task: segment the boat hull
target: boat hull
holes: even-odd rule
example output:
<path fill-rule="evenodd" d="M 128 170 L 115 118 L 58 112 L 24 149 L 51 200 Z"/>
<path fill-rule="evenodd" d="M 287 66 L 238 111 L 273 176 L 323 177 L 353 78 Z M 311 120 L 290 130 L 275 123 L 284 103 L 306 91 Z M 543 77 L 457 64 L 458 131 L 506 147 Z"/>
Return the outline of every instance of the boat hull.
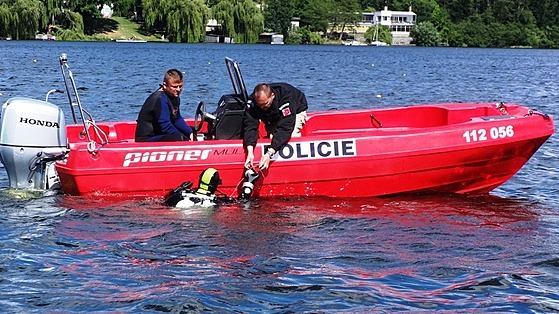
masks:
<path fill-rule="evenodd" d="M 528 109 L 515 105 L 508 105 L 506 115 L 493 104 L 444 104 L 369 110 L 311 113 L 302 136 L 291 140 L 274 158 L 269 169 L 261 172 L 252 195 L 260 197 L 299 196 L 362 197 L 419 192 L 486 193 L 507 181 L 522 167 L 553 132 L 553 122 L 551 118 L 529 113 Z M 132 140 L 134 122 L 101 124 L 111 140 L 93 153 L 87 143 L 70 137 L 79 132 L 79 126 L 68 126 L 70 149 L 67 159 L 57 162 L 56 167 L 63 191 L 72 195 L 112 195 L 150 197 L 160 197 L 185 181 L 197 182 L 198 176 L 204 169 L 212 167 L 218 170 L 223 183 L 218 189 L 229 197 L 239 196 L 243 180 L 245 155 L 241 140 L 212 140 L 178 143 L 137 143 Z M 256 161 L 260 158 L 270 140 L 261 138 L 255 151 Z"/>

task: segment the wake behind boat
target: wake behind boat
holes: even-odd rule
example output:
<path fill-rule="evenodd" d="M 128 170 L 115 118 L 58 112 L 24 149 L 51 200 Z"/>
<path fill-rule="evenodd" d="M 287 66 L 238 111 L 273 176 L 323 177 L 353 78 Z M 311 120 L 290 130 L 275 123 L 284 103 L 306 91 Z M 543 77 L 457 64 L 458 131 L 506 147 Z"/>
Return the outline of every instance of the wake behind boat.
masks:
<path fill-rule="evenodd" d="M 294 138 L 274 156 L 270 168 L 260 173 L 253 190 L 253 196 L 266 197 L 289 196 L 363 197 L 415 192 L 487 193 L 510 179 L 554 132 L 553 121 L 549 116 L 516 104 L 494 103 L 452 103 L 376 109 L 310 112 L 300 138 Z M 59 185 L 63 192 L 72 195 L 115 195 L 125 197 L 163 196 L 187 180 L 194 180 L 201 172 L 210 167 L 218 170 L 222 181 L 220 191 L 232 197 L 241 196 L 246 172 L 244 168 L 245 154 L 242 142 L 242 123 L 248 96 L 238 64 L 227 57 L 225 61 L 233 87 L 233 93 L 222 96 L 215 111 L 208 113 L 204 103 L 199 104 L 194 119 L 186 120 L 197 132 L 197 142 L 134 142 L 136 121 L 96 122 L 82 107 L 64 55 L 60 62 L 69 97 L 73 104 L 74 124 L 66 125 L 62 110 L 50 102 L 18 97 L 10 99 L 3 105 L 0 129 L 0 156 L 8 173 L 11 188 L 54 188 Z M 255 160 L 259 159 L 270 143 L 262 125 L 260 139 L 255 150 Z"/>

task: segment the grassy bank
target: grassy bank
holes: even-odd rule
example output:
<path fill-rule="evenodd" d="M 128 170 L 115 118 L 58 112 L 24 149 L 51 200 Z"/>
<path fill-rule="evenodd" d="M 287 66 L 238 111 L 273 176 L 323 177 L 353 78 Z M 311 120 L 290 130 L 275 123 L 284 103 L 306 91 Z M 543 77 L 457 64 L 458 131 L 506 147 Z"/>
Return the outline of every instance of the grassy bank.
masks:
<path fill-rule="evenodd" d="M 116 29 L 111 30 L 100 33 L 95 35 L 96 38 L 110 40 L 135 39 L 139 40 L 154 41 L 163 41 L 161 36 L 150 35 L 141 32 L 140 25 L 123 17 L 111 17 L 110 20 L 114 21 L 117 25 Z"/>

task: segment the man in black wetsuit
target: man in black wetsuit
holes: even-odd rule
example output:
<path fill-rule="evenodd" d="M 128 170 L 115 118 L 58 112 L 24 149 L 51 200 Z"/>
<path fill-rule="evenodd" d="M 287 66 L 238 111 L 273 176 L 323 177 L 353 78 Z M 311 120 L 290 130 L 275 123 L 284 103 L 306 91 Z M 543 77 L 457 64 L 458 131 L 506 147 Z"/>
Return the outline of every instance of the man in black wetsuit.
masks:
<path fill-rule="evenodd" d="M 171 69 L 166 72 L 164 78 L 163 83 L 160 88 L 149 96 L 144 103 L 138 115 L 135 139 L 137 142 L 168 141 L 185 141 L 192 140 L 192 129 L 186 123 L 180 113 L 180 96 L 183 86 L 183 75 L 178 69 Z"/>
<path fill-rule="evenodd" d="M 263 83 L 256 86 L 251 96 L 255 106 L 252 106 L 246 113 L 244 121 L 244 145 L 247 151 L 247 155 L 245 167 L 249 169 L 253 167 L 254 157 L 254 148 L 256 145 L 258 137 L 258 130 L 260 121 L 264 121 L 267 133 L 272 139 L 271 144 L 263 155 L 259 163 L 259 168 L 263 170 L 269 167 L 270 160 L 277 151 L 287 144 L 291 137 L 297 137 L 301 135 L 300 132 L 306 120 L 306 111 L 308 107 L 306 97 L 303 92 L 289 84 L 285 83 L 277 83 L 265 84 Z"/>

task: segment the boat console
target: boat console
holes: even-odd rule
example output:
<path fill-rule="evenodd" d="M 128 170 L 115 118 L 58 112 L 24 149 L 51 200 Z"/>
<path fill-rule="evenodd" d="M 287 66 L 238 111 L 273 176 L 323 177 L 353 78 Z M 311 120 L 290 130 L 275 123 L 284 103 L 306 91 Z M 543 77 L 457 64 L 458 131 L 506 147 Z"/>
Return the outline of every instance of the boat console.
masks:
<path fill-rule="evenodd" d="M 231 94 L 227 95 L 223 95 L 218 103 L 218 107 L 215 113 L 216 118 L 212 124 L 210 132 L 214 139 L 238 139 L 242 138 L 243 122 L 245 111 L 245 101 L 237 94 Z"/>
<path fill-rule="evenodd" d="M 225 62 L 232 84 L 234 93 L 223 95 L 219 101 L 215 112 L 211 113 L 206 112 L 206 105 L 202 102 L 198 105 L 194 119 L 194 129 L 199 135 L 204 122 L 208 123 L 207 131 L 204 135 L 204 139 L 215 139 L 219 140 L 226 139 L 241 139 L 243 132 L 243 121 L 246 107 L 250 104 L 247 92 L 238 63 L 230 58 L 226 58 Z"/>

